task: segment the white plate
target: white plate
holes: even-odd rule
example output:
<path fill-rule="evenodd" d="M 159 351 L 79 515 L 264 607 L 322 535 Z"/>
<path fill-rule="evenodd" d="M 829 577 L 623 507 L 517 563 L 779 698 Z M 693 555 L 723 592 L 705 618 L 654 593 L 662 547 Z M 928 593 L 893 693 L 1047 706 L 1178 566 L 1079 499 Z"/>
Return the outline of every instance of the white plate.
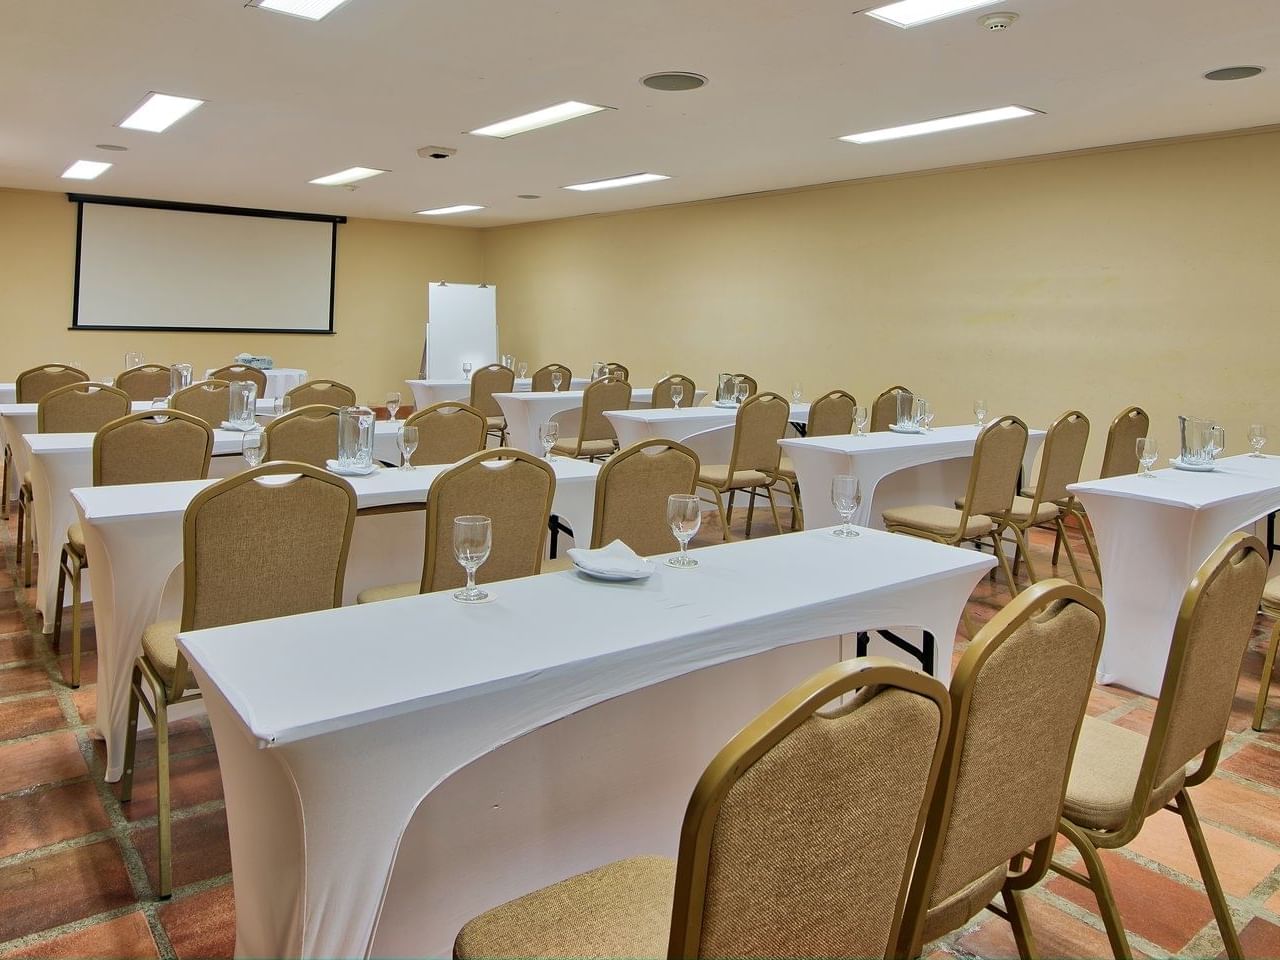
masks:
<path fill-rule="evenodd" d="M 1193 464 L 1185 463 L 1179 458 L 1172 458 L 1169 462 L 1173 468 L 1190 472 L 1210 472 L 1214 471 L 1216 466 L 1214 463 L 1202 464 Z"/>
<path fill-rule="evenodd" d="M 252 432 L 262 429 L 260 425 L 255 422 L 250 424 L 241 425 L 228 421 L 222 421 L 221 428 L 225 430 L 245 433 Z"/>
<path fill-rule="evenodd" d="M 912 427 L 896 424 L 890 424 L 889 430 L 896 433 L 916 435 L 926 433 L 925 429 L 921 427 Z"/>
<path fill-rule="evenodd" d="M 633 574 L 629 573 L 618 573 L 610 574 L 588 570 L 575 564 L 574 569 L 583 574 L 594 579 L 612 582 L 621 582 L 645 580 L 649 578 L 655 570 L 651 562 L 646 572 Z"/>
<path fill-rule="evenodd" d="M 369 476 L 378 471 L 379 467 L 375 464 L 366 469 L 356 469 L 341 465 L 335 460 L 326 460 L 326 467 L 327 470 L 340 476 L 345 476 L 360 477 Z"/>

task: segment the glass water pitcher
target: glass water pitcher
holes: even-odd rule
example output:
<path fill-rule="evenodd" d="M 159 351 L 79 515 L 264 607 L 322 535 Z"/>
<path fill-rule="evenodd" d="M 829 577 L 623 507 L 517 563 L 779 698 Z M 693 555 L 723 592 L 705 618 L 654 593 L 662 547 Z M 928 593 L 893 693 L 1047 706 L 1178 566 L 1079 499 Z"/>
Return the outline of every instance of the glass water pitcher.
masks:
<path fill-rule="evenodd" d="M 1215 442 L 1221 435 L 1221 427 L 1214 421 L 1203 418 L 1179 415 L 1180 441 L 1180 462 L 1190 465 L 1202 465 L 1212 463 L 1217 446 Z"/>
<path fill-rule="evenodd" d="M 173 363 L 170 368 L 170 398 L 179 391 L 192 385 L 193 379 L 193 366 L 189 363 Z"/>
<path fill-rule="evenodd" d="M 913 395 L 904 391 L 896 393 L 896 416 L 895 423 L 898 427 L 909 428 L 916 425 L 916 407 Z"/>
<path fill-rule="evenodd" d="M 236 381 L 231 383 L 229 393 L 229 421 L 237 427 L 248 428 L 254 425 L 256 412 L 257 388 L 256 383 L 249 381 Z"/>
<path fill-rule="evenodd" d="M 360 470 L 372 468 L 375 413 L 370 408 L 363 406 L 345 406 L 339 409 L 338 442 L 338 461 L 340 466 Z"/>
<path fill-rule="evenodd" d="M 718 376 L 718 385 L 716 398 L 719 403 L 734 402 L 734 393 L 735 387 L 733 381 L 733 374 L 729 373 L 720 373 Z"/>

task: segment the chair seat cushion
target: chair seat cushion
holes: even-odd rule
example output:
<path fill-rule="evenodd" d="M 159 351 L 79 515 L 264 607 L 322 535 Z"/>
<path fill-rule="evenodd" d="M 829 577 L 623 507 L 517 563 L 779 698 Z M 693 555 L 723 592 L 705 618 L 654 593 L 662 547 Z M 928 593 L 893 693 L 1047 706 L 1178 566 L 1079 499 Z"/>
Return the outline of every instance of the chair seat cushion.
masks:
<path fill-rule="evenodd" d="M 357 603 L 362 604 L 383 601 L 418 595 L 421 587 L 420 581 L 366 588 L 357 595 Z"/>
<path fill-rule="evenodd" d="M 570 437 L 562 439 L 555 444 L 553 451 L 570 457 L 577 456 L 587 457 L 610 456 L 614 451 L 614 441 L 606 439 L 592 440 L 583 440 L 579 449 L 577 437 Z"/>
<path fill-rule="evenodd" d="M 1102 830 L 1115 830 L 1123 826 L 1132 802 L 1148 738 L 1132 730 L 1087 716 L 1082 726 L 1072 765 L 1064 806 L 1064 817 L 1079 826 Z M 1147 814 L 1153 813 L 1168 803 L 1184 784 L 1186 771 L 1179 770 L 1154 789 Z"/>
<path fill-rule="evenodd" d="M 572 561 L 565 552 L 555 558 L 544 558 L 541 565 L 541 573 L 551 573 L 574 569 L 574 565 Z"/>
<path fill-rule="evenodd" d="M 487 417 L 486 420 L 487 428 L 493 430 L 505 430 L 507 425 L 504 417 L 498 416 L 500 417 Z"/>
<path fill-rule="evenodd" d="M 141 643 L 143 655 L 167 687 L 172 687 L 179 653 L 176 643 L 176 637 L 180 630 L 180 620 L 169 620 L 151 624 L 144 631 Z M 188 672 L 186 684 L 187 688 L 193 688 L 197 686 L 194 676 Z"/>
<path fill-rule="evenodd" d="M 533 892 L 495 908 L 468 922 L 461 930 L 454 944 L 454 956 L 466 960 L 474 958 L 661 958 L 667 955 L 674 887 L 675 861 L 660 857 L 639 857 L 611 863 Z"/>
<path fill-rule="evenodd" d="M 1060 513 L 1060 507 L 1053 502 L 1043 502 L 1039 504 L 1034 521 L 1031 516 L 1031 510 L 1035 500 L 1024 496 L 1015 497 L 1009 510 L 1001 516 L 1022 525 L 1052 522 Z"/>
<path fill-rule="evenodd" d="M 765 485 L 770 482 L 770 478 L 761 471 L 753 470 L 743 470 L 735 471 L 731 479 L 729 475 L 729 468 L 728 464 L 710 465 L 703 464 L 700 469 L 699 483 L 711 486 L 720 490 L 741 489 Z"/>
<path fill-rule="evenodd" d="M 76 522 L 69 526 L 67 533 L 67 546 L 82 558 L 85 554 L 85 547 L 82 527 L 80 523 Z"/>
<path fill-rule="evenodd" d="M 889 509 L 881 514 L 886 528 L 902 527 L 918 529 L 930 534 L 946 537 L 959 536 L 962 510 L 935 505 L 922 505 Z M 989 517 L 982 515 L 971 515 L 967 520 L 963 534 L 964 538 L 974 538 L 988 535 L 994 528 L 994 523 Z"/>
<path fill-rule="evenodd" d="M 795 481 L 796 477 L 793 460 L 785 455 L 780 458 L 778 474 L 790 480 Z"/>
<path fill-rule="evenodd" d="M 1002 862 L 985 875 L 978 878 L 939 904 L 930 906 L 926 915 L 923 942 L 927 944 L 957 929 L 982 912 L 1004 885 L 1008 867 L 1007 863 Z"/>

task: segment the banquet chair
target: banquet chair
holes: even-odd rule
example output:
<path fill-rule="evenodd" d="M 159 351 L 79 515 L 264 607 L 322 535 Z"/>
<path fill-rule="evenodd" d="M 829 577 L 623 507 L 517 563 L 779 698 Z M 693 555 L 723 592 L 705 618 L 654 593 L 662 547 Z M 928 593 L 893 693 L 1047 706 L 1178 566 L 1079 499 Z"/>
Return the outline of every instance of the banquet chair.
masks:
<path fill-rule="evenodd" d="M 223 380 L 229 383 L 236 382 L 253 382 L 257 387 L 257 397 L 262 398 L 266 397 L 267 379 L 265 372 L 257 368 L 241 364 L 231 364 L 212 371 L 205 380 Z"/>
<path fill-rule="evenodd" d="M 1247 649 L 1267 575 L 1266 547 L 1256 538 L 1238 532 L 1229 535 L 1197 571 L 1185 593 L 1175 626 L 1151 731 L 1148 736 L 1092 717 L 1085 719 L 1073 762 L 1059 831 L 1079 850 L 1085 874 L 1055 861 L 1050 868 L 1094 892 L 1115 958 L 1127 958 L 1132 955 L 1099 851 L 1124 847 L 1137 837 L 1149 816 L 1164 809 L 1180 815 L 1229 958 L 1244 956 L 1189 790 L 1214 774 L 1226 734 L 1244 653 Z"/>
<path fill-rule="evenodd" d="M 682 444 L 667 440 L 647 440 L 632 445 L 609 459 L 602 467 L 596 479 L 594 518 L 590 547 L 595 550 L 619 539 L 641 556 L 671 552 L 674 541 L 667 515 L 667 500 L 672 494 L 694 494 L 701 465 L 695 452 Z"/>
<path fill-rule="evenodd" d="M 711 761 L 694 788 L 680 829 L 677 858 L 638 856 L 606 864 L 499 905 L 465 924 L 454 942 L 455 958 L 622 957 L 892 957 L 904 922 L 909 876 L 919 846 L 924 816 L 938 778 L 950 715 L 949 695 L 935 679 L 879 658 L 837 662 L 796 687 L 745 726 Z"/>
<path fill-rule="evenodd" d="M 552 392 L 555 388 L 552 377 L 554 373 L 559 372 L 562 378 L 560 390 L 568 390 L 572 388 L 572 372 L 570 368 L 558 363 L 551 363 L 535 371 L 532 378 L 531 387 L 531 392 Z"/>
<path fill-rule="evenodd" d="M 420 441 L 409 461 L 414 465 L 455 463 L 486 448 L 487 426 L 485 417 L 473 407 L 457 401 L 444 401 L 429 406 L 407 418 L 404 425 L 417 427 Z"/>
<path fill-rule="evenodd" d="M 160 397 L 167 397 L 170 391 L 170 367 L 157 364 L 144 364 L 124 371 L 115 378 L 115 386 L 129 395 L 131 400 L 149 402 Z"/>
<path fill-rule="evenodd" d="M 230 382 L 217 379 L 210 379 L 193 384 L 173 394 L 169 401 L 170 407 L 193 415 L 203 420 L 214 429 L 218 429 L 230 417 Z"/>
<path fill-rule="evenodd" d="M 338 381 L 326 379 L 318 379 L 308 381 L 288 391 L 285 395 L 289 402 L 289 410 L 319 403 L 336 407 L 356 405 L 356 394 L 353 388 Z"/>
<path fill-rule="evenodd" d="M 789 421 L 790 403 L 775 392 L 755 393 L 742 403 L 736 413 L 733 444 L 728 464 L 701 465 L 698 486 L 711 492 L 722 524 L 722 539 L 727 540 L 736 491 L 746 490 L 748 498 L 746 537 L 750 538 L 755 500 L 762 489 L 767 497 L 778 533 L 782 532 L 772 487 L 777 482 L 781 451 L 778 441 L 783 437 Z M 727 511 L 723 502 L 726 493 L 729 498 Z"/>
<path fill-rule="evenodd" d="M 500 445 L 506 442 L 506 420 L 501 407 L 493 397 L 494 393 L 515 391 L 515 373 L 511 369 L 500 364 L 490 364 L 473 372 L 470 384 L 470 406 L 478 410 L 486 417 L 487 427 L 487 435 L 496 437 Z"/>
<path fill-rule="evenodd" d="M 696 386 L 694 381 L 688 377 L 681 374 L 672 374 L 657 382 L 652 390 L 651 405 L 652 409 L 670 409 L 674 407 L 671 388 L 678 385 L 683 387 L 684 392 L 681 401 L 681 408 L 688 408 L 695 405 L 696 393 Z"/>
<path fill-rule="evenodd" d="M 15 399 L 17 403 L 38 403 L 43 396 L 55 388 L 72 383 L 89 381 L 88 375 L 75 367 L 59 364 L 47 364 L 18 373 L 15 384 Z M 3 494 L 0 498 L 0 515 L 7 519 L 10 510 L 9 495 L 13 458 L 12 450 L 6 440 L 3 453 Z"/>
<path fill-rule="evenodd" d="M 338 457 L 338 433 L 339 411 L 335 405 L 313 404 L 294 409 L 269 421 L 264 430 L 265 457 L 271 461 L 283 461 L 302 462 L 321 469 L 326 468 L 327 462 Z"/>
<path fill-rule="evenodd" d="M 576 435 L 560 438 L 552 448 L 552 452 L 577 459 L 586 459 L 593 462 L 597 459 L 610 457 L 617 448 L 616 432 L 605 414 L 609 412 L 630 409 L 632 387 L 624 380 L 607 375 L 587 385 L 583 393 L 581 415 Z"/>
<path fill-rule="evenodd" d="M 1101 600 L 1079 587 L 1060 580 L 1046 580 L 1031 587 L 992 617 L 965 651 L 950 684 L 952 715 L 942 773 L 930 807 L 920 853 L 911 883 L 906 914 L 913 922 L 903 927 L 898 957 L 920 957 L 923 946 L 963 926 L 986 907 L 1011 923 L 1020 956 L 1028 958 L 1035 952 L 1020 894 L 1044 880 L 1055 845 L 1072 760 L 1099 661 L 1105 617 Z M 1003 910 L 991 903 L 999 895 Z"/>
<path fill-rule="evenodd" d="M 454 521 L 458 516 L 489 516 L 493 532 L 490 556 L 477 571 L 476 583 L 487 583 L 535 575 L 541 571 L 556 480 L 554 471 L 544 460 L 513 448 L 493 448 L 476 453 L 436 476 L 428 491 L 424 564 L 421 581 L 370 588 L 359 593 L 357 603 L 368 603 L 465 586 L 465 573 L 455 559 L 452 545 Z"/>
<path fill-rule="evenodd" d="M 869 432 L 877 432 L 886 431 L 897 422 L 897 398 L 899 394 L 905 394 L 909 397 L 913 397 L 912 391 L 900 384 L 887 389 L 879 395 L 873 404 L 870 413 Z"/>
<path fill-rule="evenodd" d="M 203 479 L 207 477 L 213 446 L 213 432 L 205 422 L 188 414 L 168 409 L 130 414 L 105 425 L 95 433 L 92 455 L 92 485 L 101 486 Z M 63 599 L 68 578 L 72 589 L 72 645 L 71 688 L 79 688 L 81 671 L 81 594 L 82 572 L 89 565 L 81 526 L 79 522 L 69 526 L 60 558 L 53 633 L 54 647 L 61 646 Z"/>
<path fill-rule="evenodd" d="M 833 390 L 813 401 L 810 407 L 805 436 L 809 437 L 846 435 L 852 432 L 856 399 L 845 390 Z M 779 460 L 778 476 L 787 486 L 793 505 L 791 529 L 795 530 L 803 527 L 803 515 L 797 478 L 791 459 L 784 454 Z"/>
<path fill-rule="evenodd" d="M 608 362 L 603 365 L 600 374 L 600 378 L 609 377 L 614 377 L 625 381 L 629 381 L 629 369 L 623 364 L 616 362 Z"/>
<path fill-rule="evenodd" d="M 914 505 L 888 509 L 881 514 L 884 526 L 889 531 L 918 537 L 949 545 L 990 540 L 1009 587 L 1011 597 L 1017 595 L 1018 590 L 1002 545 L 1004 529 L 1012 531 L 1017 546 L 1026 554 L 1026 544 L 1020 529 L 1002 518 L 1010 508 L 1018 488 L 1018 479 L 1028 435 L 1028 428 L 1019 418 L 1009 415 L 994 420 L 979 433 L 976 441 L 965 495 L 957 507 L 934 505 Z M 963 617 L 968 635 L 973 638 L 975 634 L 966 612 Z"/>
<path fill-rule="evenodd" d="M 1252 724 L 1253 729 L 1259 731 L 1263 730 L 1264 715 L 1269 696 L 1277 650 L 1280 645 L 1280 576 L 1268 580 L 1261 599 L 1261 613 L 1274 621 L 1265 652 Z"/>
<path fill-rule="evenodd" d="M 1048 427 L 1041 456 L 1038 478 L 1034 486 L 1024 487 L 1001 518 L 1023 533 L 1024 541 L 1028 541 L 1031 527 L 1053 525 L 1056 536 L 1066 544 L 1068 557 L 1076 582 L 1083 585 L 1083 580 L 1063 522 L 1063 515 L 1070 511 L 1075 499 L 1066 486 L 1078 481 L 1090 431 L 1089 421 L 1081 411 L 1071 410 L 1060 416 Z M 1089 552 L 1094 561 L 1096 571 L 1097 553 L 1087 528 L 1082 524 Z M 1029 553 L 1026 558 L 1029 578 L 1033 583 L 1038 579 Z M 1020 549 L 1014 556 L 1013 571 L 1016 576 L 1023 553 Z"/>
<path fill-rule="evenodd" d="M 37 406 L 37 433 L 94 433 L 104 425 L 131 412 L 131 404 L 127 394 L 109 385 L 80 380 L 59 386 L 44 394 Z M 22 478 L 19 493 L 19 508 L 16 534 L 19 547 L 16 558 L 23 566 L 24 586 L 31 586 L 34 545 L 34 519 L 31 514 L 34 497 L 31 477 L 30 472 Z"/>
<path fill-rule="evenodd" d="M 755 396 L 759 391 L 758 384 L 755 378 L 745 373 L 737 373 L 732 375 L 748 386 L 749 390 L 748 396 Z"/>
<path fill-rule="evenodd" d="M 120 799 L 123 804 L 131 801 L 139 709 L 146 713 L 155 731 L 159 861 L 158 898 L 169 898 L 172 888 L 168 725 L 169 708 L 202 696 L 186 659 L 175 643 L 178 633 L 333 608 L 341 604 L 347 559 L 357 507 L 354 491 L 345 480 L 306 464 L 282 462 L 261 465 L 213 484 L 196 495 L 185 511 L 183 523 L 183 596 L 181 620 L 156 622 L 145 629 L 131 678 L 129 716 Z"/>

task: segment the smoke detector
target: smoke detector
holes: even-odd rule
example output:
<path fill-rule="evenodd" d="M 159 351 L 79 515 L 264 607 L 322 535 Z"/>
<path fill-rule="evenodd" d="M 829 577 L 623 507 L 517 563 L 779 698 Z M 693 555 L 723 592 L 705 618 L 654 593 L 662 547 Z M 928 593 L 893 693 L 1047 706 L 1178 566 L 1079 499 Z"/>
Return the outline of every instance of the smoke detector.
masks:
<path fill-rule="evenodd" d="M 1018 14 L 1011 12 L 998 12 L 985 15 L 979 18 L 979 23 L 988 30 L 993 32 L 1007 30 L 1018 18 Z"/>

